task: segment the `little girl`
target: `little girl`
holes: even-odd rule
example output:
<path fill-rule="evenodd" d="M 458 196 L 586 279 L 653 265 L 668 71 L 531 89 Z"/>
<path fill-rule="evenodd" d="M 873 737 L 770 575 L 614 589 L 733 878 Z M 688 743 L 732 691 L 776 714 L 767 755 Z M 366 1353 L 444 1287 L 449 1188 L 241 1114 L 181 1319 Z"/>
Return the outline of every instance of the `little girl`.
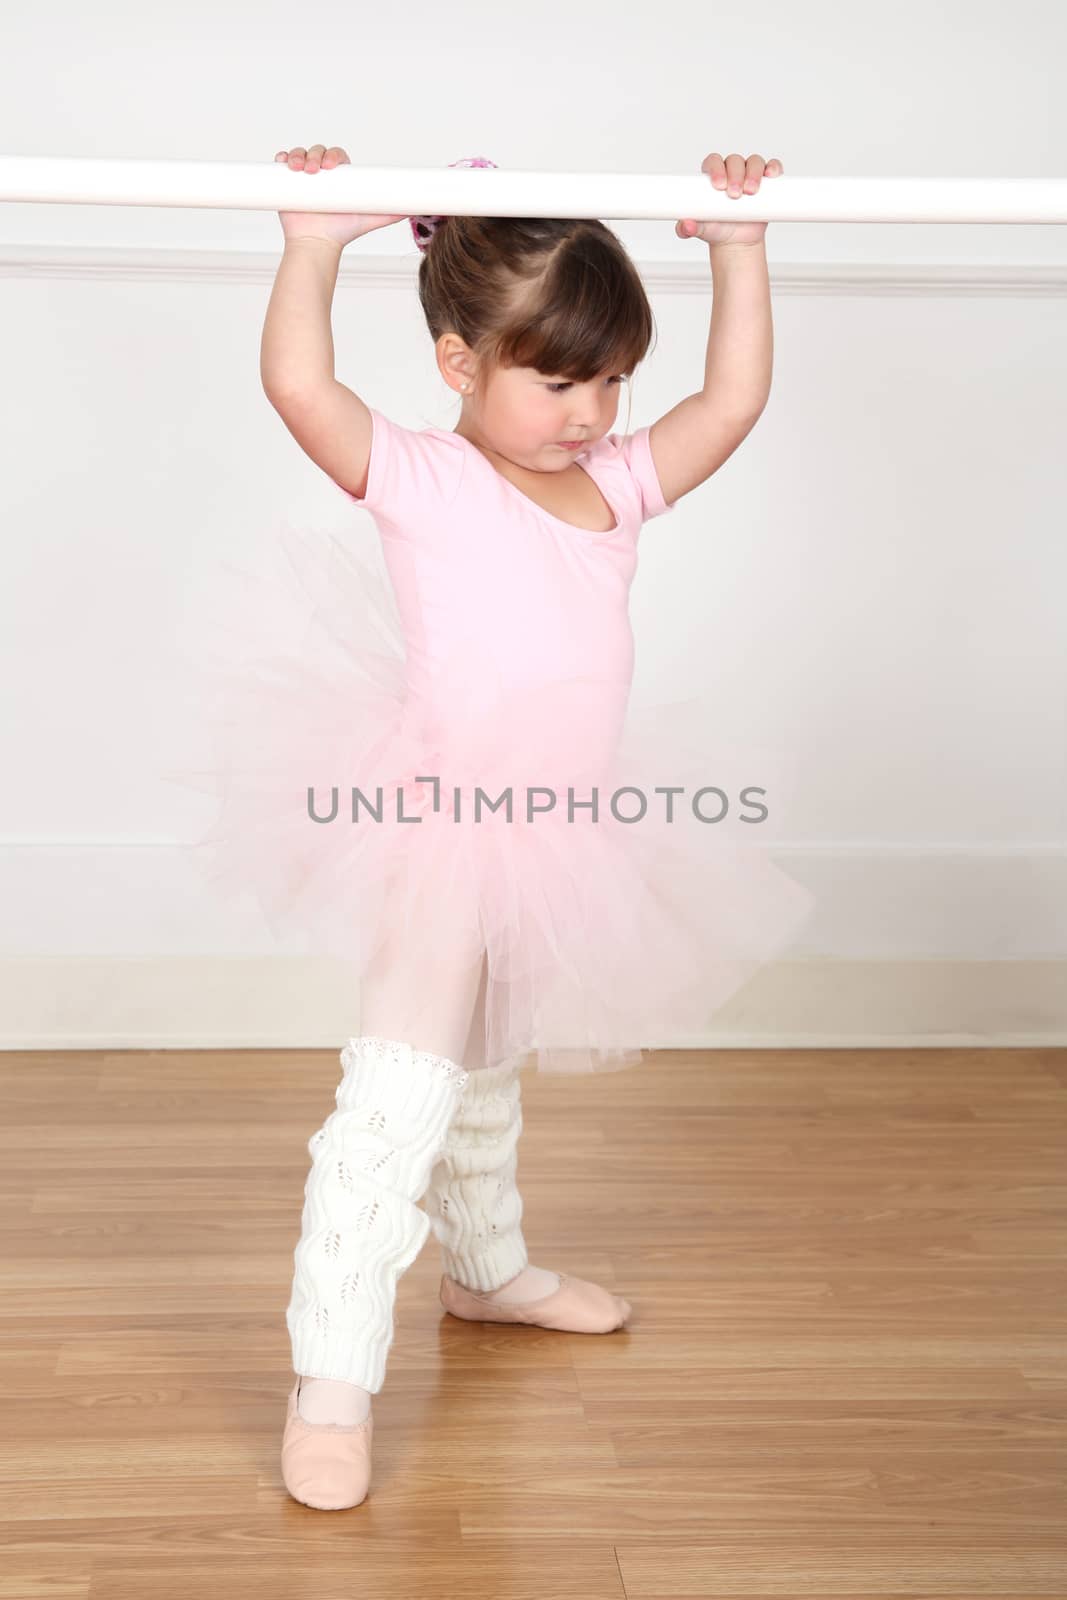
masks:
<path fill-rule="evenodd" d="M 664 722 L 628 741 L 624 727 L 634 659 L 628 600 L 642 524 L 665 513 L 737 446 L 753 419 L 730 426 L 699 401 L 633 433 L 613 433 L 620 387 L 649 351 L 653 317 L 639 276 L 617 236 L 599 221 L 464 216 L 410 219 L 421 252 L 418 290 L 442 380 L 461 400 L 457 427 L 408 430 L 335 380 L 329 311 L 344 244 L 403 217 L 282 212 L 286 243 L 264 327 L 260 371 L 268 398 L 302 448 L 374 522 L 389 580 L 383 584 L 346 541 L 327 557 L 292 531 L 286 548 L 313 608 L 301 651 L 264 671 L 251 656 L 221 695 L 227 710 L 222 819 L 203 842 L 216 848 L 216 879 L 252 886 L 275 925 L 310 927 L 318 949 L 340 952 L 361 984 L 361 1032 L 344 1046 L 336 1109 L 314 1135 L 288 1319 L 296 1381 L 290 1393 L 282 1449 L 283 1482 L 297 1500 L 323 1509 L 358 1505 L 370 1483 L 371 1397 L 383 1387 L 397 1282 L 433 1230 L 443 1252 L 442 1303 L 454 1317 L 604 1333 L 624 1324 L 631 1305 L 603 1287 L 529 1262 L 516 1177 L 522 1065 L 558 1072 L 612 1071 L 643 1059 L 640 1042 L 666 1023 L 698 1034 L 716 1008 L 792 939 L 810 912 L 810 895 L 750 844 L 727 844 L 713 823 L 724 796 L 694 726 Z M 309 175 L 349 159 L 320 145 L 276 155 Z M 722 237 L 729 229 L 680 222 L 680 236 Z M 738 171 L 715 158 L 712 180 L 735 187 Z M 764 163 L 751 157 L 748 189 L 758 186 Z M 254 603 L 258 627 L 271 631 L 266 607 Z"/>

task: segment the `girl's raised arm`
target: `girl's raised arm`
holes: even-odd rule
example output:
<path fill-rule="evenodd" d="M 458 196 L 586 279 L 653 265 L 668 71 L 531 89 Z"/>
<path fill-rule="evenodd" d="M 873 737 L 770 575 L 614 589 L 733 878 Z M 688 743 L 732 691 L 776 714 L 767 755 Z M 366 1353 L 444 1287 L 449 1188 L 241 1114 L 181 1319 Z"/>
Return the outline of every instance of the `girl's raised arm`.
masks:
<path fill-rule="evenodd" d="M 372 418 L 363 400 L 333 376 L 334 356 L 330 314 L 341 249 L 331 241 L 310 238 L 288 240 L 272 293 L 261 344 L 261 379 L 268 399 L 304 452 L 341 487 L 362 498 L 364 494 L 372 440 Z"/>
<path fill-rule="evenodd" d="M 401 216 L 290 212 L 278 213 L 286 242 L 270 299 L 261 342 L 260 371 L 264 392 L 304 451 L 339 485 L 363 497 L 372 439 L 372 420 L 365 402 L 335 378 L 331 312 L 340 258 L 346 244 L 372 230 L 405 219 Z M 350 162 L 343 148 L 315 145 L 278 152 L 275 158 L 307 176 Z"/>

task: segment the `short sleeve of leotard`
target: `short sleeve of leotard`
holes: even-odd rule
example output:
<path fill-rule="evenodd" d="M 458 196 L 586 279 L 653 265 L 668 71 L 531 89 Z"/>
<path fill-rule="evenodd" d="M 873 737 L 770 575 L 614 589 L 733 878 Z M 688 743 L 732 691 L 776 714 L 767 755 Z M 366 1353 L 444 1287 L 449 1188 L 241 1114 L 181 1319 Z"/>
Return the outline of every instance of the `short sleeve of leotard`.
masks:
<path fill-rule="evenodd" d="M 376 520 L 399 532 L 421 528 L 432 515 L 434 505 L 450 505 L 458 491 L 464 467 L 464 445 L 460 439 L 438 430 L 416 431 L 404 427 L 370 407 L 372 438 L 365 495 L 361 497 L 335 483 L 346 498 L 372 513 Z"/>
<path fill-rule="evenodd" d="M 628 435 L 607 434 L 596 447 L 603 462 L 615 468 L 615 478 L 630 498 L 632 510 L 640 523 L 675 509 L 677 502 L 668 503 L 664 497 L 650 446 L 650 424 Z"/>

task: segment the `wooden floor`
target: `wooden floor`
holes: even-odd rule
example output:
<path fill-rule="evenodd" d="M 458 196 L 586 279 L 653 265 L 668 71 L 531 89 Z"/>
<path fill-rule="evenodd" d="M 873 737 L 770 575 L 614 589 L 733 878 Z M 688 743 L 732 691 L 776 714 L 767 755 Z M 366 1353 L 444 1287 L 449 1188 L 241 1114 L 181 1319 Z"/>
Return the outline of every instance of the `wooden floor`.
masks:
<path fill-rule="evenodd" d="M 292 1367 L 285 1321 L 310 1136 L 333 1108 L 338 1056 L 328 1052 L 9 1053 L 0 1057 L 4 1119 L 0 1600 L 154 1600 L 370 1597 L 374 1600 L 663 1600 L 946 1596 L 1003 1600 L 1067 1596 L 1067 1050 L 669 1051 L 628 1073 L 573 1079 L 525 1074 L 520 1170 L 531 1259 L 618 1287 L 635 1305 L 629 1330 L 599 1337 L 460 1323 L 440 1310 L 434 1238 L 401 1283 L 386 1385 L 375 1401 L 374 1486 L 362 1507 L 315 1512 L 285 1494 L 277 1456 Z"/>

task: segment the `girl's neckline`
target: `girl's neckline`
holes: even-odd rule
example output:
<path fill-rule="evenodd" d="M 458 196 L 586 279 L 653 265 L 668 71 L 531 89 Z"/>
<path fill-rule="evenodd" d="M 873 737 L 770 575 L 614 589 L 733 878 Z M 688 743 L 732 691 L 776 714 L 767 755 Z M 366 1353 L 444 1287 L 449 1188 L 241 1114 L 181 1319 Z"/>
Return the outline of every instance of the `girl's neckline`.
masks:
<path fill-rule="evenodd" d="M 502 473 L 498 471 L 481 451 L 467 439 L 454 430 L 430 430 L 445 433 L 451 437 L 459 439 L 482 460 L 487 469 L 494 473 L 495 477 L 550 522 L 573 533 L 577 532 L 593 539 L 608 539 L 620 531 L 621 518 L 616 507 L 594 474 L 578 460 L 574 463 L 591 479 L 615 520 L 612 528 L 605 530 L 587 528 L 560 518 L 526 493 Z"/>

